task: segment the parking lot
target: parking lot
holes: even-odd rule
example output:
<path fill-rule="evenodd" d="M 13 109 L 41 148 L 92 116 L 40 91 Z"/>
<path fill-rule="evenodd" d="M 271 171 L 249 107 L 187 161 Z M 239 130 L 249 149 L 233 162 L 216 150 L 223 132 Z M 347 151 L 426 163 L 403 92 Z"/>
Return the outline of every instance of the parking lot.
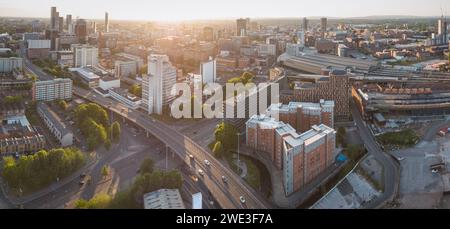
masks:
<path fill-rule="evenodd" d="M 441 144 L 450 140 L 450 136 L 432 141 L 422 142 L 414 147 L 390 152 L 400 160 L 401 169 L 400 174 L 399 197 L 399 208 L 435 208 L 439 207 L 443 194 L 443 188 L 442 175 L 436 171 L 433 172 L 430 168 L 431 165 L 441 162 L 443 158 L 443 151 L 441 151 Z"/>

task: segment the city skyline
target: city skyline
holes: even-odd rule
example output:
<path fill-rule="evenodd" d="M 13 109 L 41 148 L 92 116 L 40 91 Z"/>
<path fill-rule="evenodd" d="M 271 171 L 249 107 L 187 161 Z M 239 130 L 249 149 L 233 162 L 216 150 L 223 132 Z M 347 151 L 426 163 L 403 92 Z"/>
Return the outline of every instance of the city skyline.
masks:
<path fill-rule="evenodd" d="M 53 0 L 39 1 L 23 0 L 11 1 L 0 1 L 0 14 L 4 17 L 39 17 L 46 18 L 49 14 L 49 7 L 56 6 L 63 15 L 71 14 L 77 17 L 89 19 L 101 19 L 107 10 L 110 14 L 112 19 L 121 20 L 146 20 L 167 21 L 190 20 L 219 19 L 230 19 L 240 17 L 265 18 L 319 17 L 323 16 L 341 18 L 376 16 L 433 16 L 447 15 L 450 8 L 450 3 L 440 0 L 420 1 L 416 0 L 410 1 L 402 0 L 394 1 L 382 0 L 370 8 L 364 8 L 369 2 L 365 0 L 349 0 L 344 3 L 330 0 L 326 0 L 315 2 L 284 0 L 277 1 L 278 7 L 273 7 L 270 1 L 262 0 L 255 4 L 251 1 L 244 2 L 235 0 L 230 0 L 225 2 L 201 0 L 192 1 L 168 0 L 161 3 L 147 2 L 136 0 L 129 0 L 126 5 L 121 3 L 102 0 L 93 1 L 81 0 L 76 2 L 70 1 L 57 1 Z M 157 5 L 158 10 L 151 10 Z M 387 10 L 386 5 L 390 6 Z"/>

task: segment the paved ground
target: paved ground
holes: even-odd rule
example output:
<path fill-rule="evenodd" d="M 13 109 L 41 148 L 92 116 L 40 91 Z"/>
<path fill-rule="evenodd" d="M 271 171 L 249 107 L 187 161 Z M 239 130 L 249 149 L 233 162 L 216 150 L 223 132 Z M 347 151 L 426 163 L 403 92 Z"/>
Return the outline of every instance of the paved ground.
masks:
<path fill-rule="evenodd" d="M 369 175 L 371 179 L 376 182 L 382 186 L 383 184 L 383 168 L 382 166 L 376 159 L 373 155 L 369 155 L 360 165 L 361 169 L 362 169 Z"/>
<path fill-rule="evenodd" d="M 431 142 L 424 142 L 413 148 L 398 150 L 400 151 L 390 152 L 397 157 L 403 157 L 405 160 L 400 161 L 401 169 L 399 196 L 400 208 L 433 208 L 437 207 L 442 196 L 443 185 L 442 183 L 441 174 L 431 173 L 429 166 L 434 163 L 438 162 L 440 157 L 438 144 L 435 140 Z"/>

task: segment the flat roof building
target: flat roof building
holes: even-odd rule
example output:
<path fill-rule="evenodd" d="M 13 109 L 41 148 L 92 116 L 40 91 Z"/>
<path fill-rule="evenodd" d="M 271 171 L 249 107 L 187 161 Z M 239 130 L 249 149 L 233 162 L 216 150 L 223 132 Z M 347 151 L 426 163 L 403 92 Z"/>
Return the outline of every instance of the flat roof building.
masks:
<path fill-rule="evenodd" d="M 182 199 L 178 189 L 159 189 L 159 190 L 145 194 L 143 198 L 144 200 L 144 208 L 147 209 L 185 209 L 185 207 Z"/>

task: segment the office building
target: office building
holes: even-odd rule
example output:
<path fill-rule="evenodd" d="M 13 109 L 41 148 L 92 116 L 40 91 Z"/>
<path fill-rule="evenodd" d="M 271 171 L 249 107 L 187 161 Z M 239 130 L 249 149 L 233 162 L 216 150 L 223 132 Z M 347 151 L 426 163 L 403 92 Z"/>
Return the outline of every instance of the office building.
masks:
<path fill-rule="evenodd" d="M 104 30 L 107 34 L 109 31 L 109 20 L 108 16 L 109 18 L 108 12 L 105 12 L 105 22 L 104 26 L 105 28 Z"/>
<path fill-rule="evenodd" d="M 76 22 L 75 27 L 75 31 L 74 31 L 76 36 L 77 36 L 79 43 L 84 44 L 87 42 L 87 38 L 88 34 L 87 29 L 87 24 L 86 20 L 82 19 L 78 19 Z"/>
<path fill-rule="evenodd" d="M 33 100 L 38 101 L 46 101 L 63 100 L 72 98 L 72 85 L 73 83 L 71 79 L 65 78 L 57 78 L 57 79 L 45 81 L 35 81 L 32 88 L 32 96 Z"/>
<path fill-rule="evenodd" d="M 24 33 L 23 36 L 23 41 L 25 41 L 25 43 L 29 40 L 40 40 L 41 38 L 41 33 L 36 32 L 32 32 L 30 33 Z"/>
<path fill-rule="evenodd" d="M 148 74 L 143 77 L 142 86 L 143 100 L 142 102 L 144 109 L 148 110 L 148 114 L 156 113 L 157 114 L 162 114 L 163 108 L 169 105 L 173 100 L 175 96 L 171 94 L 171 90 L 176 82 L 176 78 L 177 74 L 176 68 L 172 66 L 167 55 L 150 55 L 148 58 Z"/>
<path fill-rule="evenodd" d="M 105 76 L 104 76 L 99 79 L 99 86 L 102 90 L 107 91 L 110 89 L 115 88 L 120 88 L 120 79 L 115 77 Z"/>
<path fill-rule="evenodd" d="M 238 18 L 236 22 L 237 26 L 237 30 L 236 35 L 239 36 L 246 36 L 247 34 L 247 19 L 240 18 L 239 20 Z"/>
<path fill-rule="evenodd" d="M 69 127 L 64 124 L 63 120 L 48 106 L 44 103 L 38 103 L 37 108 L 37 112 L 44 122 L 50 131 L 58 141 L 62 147 L 72 146 L 73 142 L 73 134 Z"/>
<path fill-rule="evenodd" d="M 74 56 L 74 67 L 78 68 L 81 67 L 92 66 L 96 66 L 98 63 L 98 48 L 94 46 L 88 45 L 73 44 L 71 47 L 72 52 L 73 50 Z"/>
<path fill-rule="evenodd" d="M 23 60 L 22 58 L 14 57 L 10 57 L 8 58 L 0 58 L 0 73 L 12 73 L 13 71 L 17 71 L 22 72 L 23 70 Z"/>
<path fill-rule="evenodd" d="M 159 190 L 145 194 L 143 198 L 144 200 L 144 209 L 185 209 L 185 207 L 179 191 L 178 189 L 159 189 Z"/>
<path fill-rule="evenodd" d="M 305 16 L 302 20 L 302 28 L 304 32 L 307 32 L 308 30 L 308 20 Z"/>
<path fill-rule="evenodd" d="M 69 30 L 69 28 L 72 24 L 72 15 L 71 14 L 67 14 L 66 17 L 66 29 Z"/>
<path fill-rule="evenodd" d="M 217 73 L 216 64 L 216 60 L 214 60 L 210 58 L 210 60 L 202 63 L 200 65 L 200 74 L 202 77 L 202 83 L 212 83 L 216 82 L 216 71 Z"/>
<path fill-rule="evenodd" d="M 114 99 L 121 103 L 127 107 L 135 110 L 139 108 L 141 104 L 142 100 L 142 99 L 136 96 L 129 93 L 128 92 L 128 91 L 119 87 L 117 88 L 112 88 L 108 90 L 110 96 Z"/>
<path fill-rule="evenodd" d="M 115 61 L 115 77 L 120 78 L 127 77 L 132 78 L 136 78 L 137 73 L 138 69 L 138 65 L 136 61 L 131 61 Z"/>
<path fill-rule="evenodd" d="M 264 154 L 271 159 L 275 166 L 282 171 L 283 177 L 283 183 L 286 196 L 298 191 L 317 177 L 334 162 L 335 154 L 335 130 L 323 124 L 311 126 L 311 129 L 301 133 L 297 133 L 293 127 L 281 121 L 277 121 L 273 118 L 263 115 L 255 115 L 248 120 L 246 124 L 246 143 L 248 147 L 255 149 L 255 153 L 259 152 Z"/>
<path fill-rule="evenodd" d="M 51 11 L 50 26 L 50 30 L 57 30 L 58 27 L 57 26 L 59 19 L 59 11 L 58 13 L 56 7 L 51 7 Z"/>
<path fill-rule="evenodd" d="M 51 40 L 28 40 L 27 43 L 27 57 L 30 59 L 44 59 L 49 57 L 49 52 L 51 48 Z"/>
<path fill-rule="evenodd" d="M 257 52 L 259 56 L 275 56 L 276 54 L 276 45 L 272 44 L 258 44 L 257 47 Z"/>
<path fill-rule="evenodd" d="M 321 38 L 325 38 L 325 35 L 327 31 L 327 18 L 321 18 Z"/>

